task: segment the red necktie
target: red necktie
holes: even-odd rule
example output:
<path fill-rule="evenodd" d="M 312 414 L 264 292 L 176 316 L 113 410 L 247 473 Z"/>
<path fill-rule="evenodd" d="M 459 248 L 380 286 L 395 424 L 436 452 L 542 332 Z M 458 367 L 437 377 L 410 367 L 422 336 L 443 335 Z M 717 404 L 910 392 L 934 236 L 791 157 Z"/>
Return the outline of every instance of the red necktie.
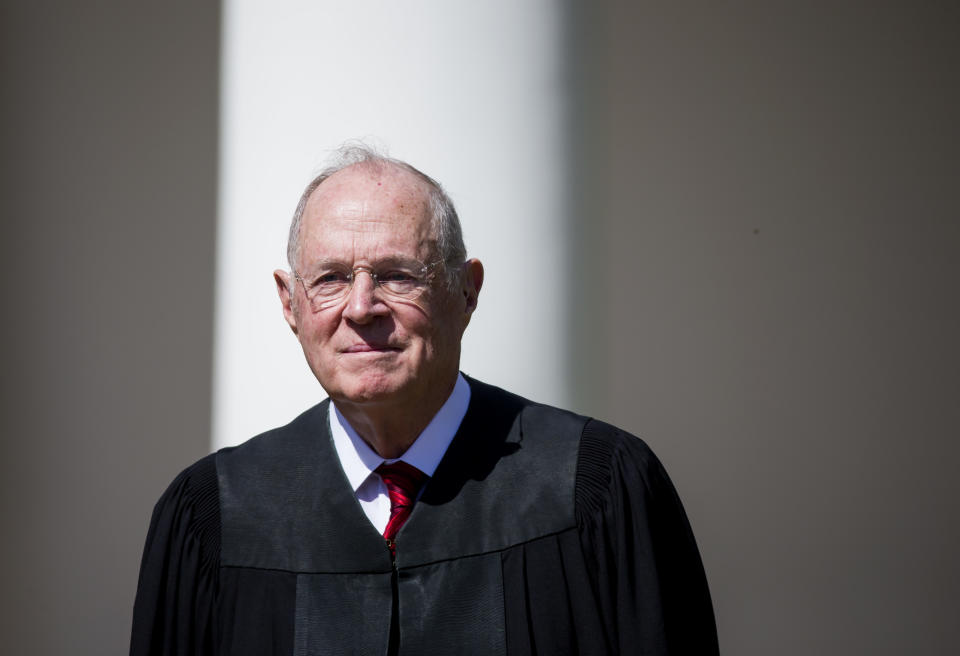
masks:
<path fill-rule="evenodd" d="M 419 490 L 428 477 L 418 469 L 402 461 L 397 461 L 391 464 L 383 463 L 375 470 L 384 482 L 387 488 L 391 504 L 390 518 L 383 533 L 392 554 L 395 555 L 394 538 L 411 513 Z"/>

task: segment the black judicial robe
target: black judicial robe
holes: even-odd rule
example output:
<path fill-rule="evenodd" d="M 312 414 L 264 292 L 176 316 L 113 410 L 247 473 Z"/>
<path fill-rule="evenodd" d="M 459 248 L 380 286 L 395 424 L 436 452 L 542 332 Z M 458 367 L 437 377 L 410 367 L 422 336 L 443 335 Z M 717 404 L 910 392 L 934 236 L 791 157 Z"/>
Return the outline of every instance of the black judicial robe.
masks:
<path fill-rule="evenodd" d="M 204 458 L 180 474 L 157 503 L 148 534 L 134 610 L 131 655 L 477 654 L 482 656 L 541 654 L 717 654 L 713 611 L 701 561 L 680 501 L 661 464 L 643 441 L 604 423 L 532 402 L 471 379 L 472 394 L 468 412 L 448 450 L 396 540 L 395 564 L 382 537 L 366 518 L 340 466 L 327 423 L 329 401 L 322 402 L 287 425 Z"/>

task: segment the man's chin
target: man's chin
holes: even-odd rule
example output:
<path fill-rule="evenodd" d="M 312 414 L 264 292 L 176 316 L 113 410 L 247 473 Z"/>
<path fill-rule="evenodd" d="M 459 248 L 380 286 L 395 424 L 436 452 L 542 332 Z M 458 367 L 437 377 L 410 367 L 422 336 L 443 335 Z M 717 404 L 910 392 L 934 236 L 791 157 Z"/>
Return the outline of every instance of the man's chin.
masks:
<path fill-rule="evenodd" d="M 333 390 L 328 390 L 328 393 L 335 402 L 359 405 L 383 403 L 402 400 L 404 389 L 403 381 L 390 376 L 365 376 L 361 379 L 348 382 Z"/>

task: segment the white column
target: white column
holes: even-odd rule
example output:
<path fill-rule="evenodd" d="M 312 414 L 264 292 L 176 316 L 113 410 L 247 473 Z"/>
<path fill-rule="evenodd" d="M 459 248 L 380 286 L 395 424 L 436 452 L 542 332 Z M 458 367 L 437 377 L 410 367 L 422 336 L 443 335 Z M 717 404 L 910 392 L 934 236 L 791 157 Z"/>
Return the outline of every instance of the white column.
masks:
<path fill-rule="evenodd" d="M 461 367 L 469 374 L 545 402 L 564 403 L 565 298 L 557 286 L 565 249 L 561 200 L 562 84 L 559 4 L 547 1 L 424 2 L 319 2 L 228 0 L 224 3 L 223 71 L 213 425 L 214 447 L 233 444 L 286 421 L 326 396 L 304 362 L 299 346 L 283 320 L 271 277 L 272 269 L 286 266 L 284 254 L 288 224 L 300 192 L 331 150 L 350 138 L 364 138 L 436 177 L 447 189 L 458 206 L 470 254 L 485 261 L 487 275 L 478 310 L 466 335 Z"/>

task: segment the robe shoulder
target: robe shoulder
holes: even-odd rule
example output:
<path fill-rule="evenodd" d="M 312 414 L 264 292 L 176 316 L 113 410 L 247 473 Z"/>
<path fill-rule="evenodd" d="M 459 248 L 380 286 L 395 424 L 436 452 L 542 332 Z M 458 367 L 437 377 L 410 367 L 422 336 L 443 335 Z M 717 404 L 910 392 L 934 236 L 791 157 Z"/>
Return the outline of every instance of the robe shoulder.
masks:
<path fill-rule="evenodd" d="M 715 620 L 704 569 L 690 525 L 678 495 L 661 462 L 644 441 L 607 423 L 590 419 L 581 435 L 575 491 L 575 511 L 583 554 L 590 564 L 589 570 L 611 642 L 617 646 L 618 653 L 633 653 L 640 644 L 653 653 L 718 654 Z"/>
<path fill-rule="evenodd" d="M 215 453 L 191 465 L 177 476 L 158 501 L 154 509 L 145 544 L 134 610 L 130 654 L 134 656 L 157 656 L 171 654 L 213 654 L 213 610 L 218 578 L 220 541 L 220 517 Z"/>

